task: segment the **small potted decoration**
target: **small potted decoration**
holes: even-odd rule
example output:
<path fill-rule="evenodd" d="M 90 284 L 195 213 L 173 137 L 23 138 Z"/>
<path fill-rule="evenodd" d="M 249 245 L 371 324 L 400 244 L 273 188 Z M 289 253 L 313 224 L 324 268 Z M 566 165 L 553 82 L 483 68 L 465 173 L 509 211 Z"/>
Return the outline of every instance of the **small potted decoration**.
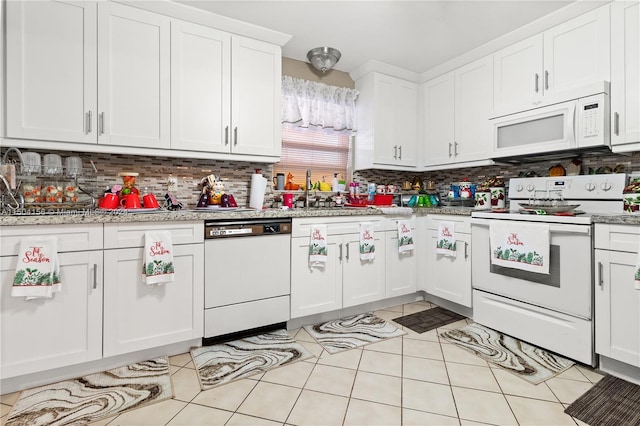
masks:
<path fill-rule="evenodd" d="M 630 182 L 628 186 L 624 188 L 623 193 L 623 207 L 625 212 L 632 213 L 636 213 L 640 211 L 640 177 Z"/>
<path fill-rule="evenodd" d="M 474 198 L 476 203 L 474 205 L 476 209 L 489 209 L 491 205 L 491 191 L 488 186 L 480 185 L 476 190 Z"/>

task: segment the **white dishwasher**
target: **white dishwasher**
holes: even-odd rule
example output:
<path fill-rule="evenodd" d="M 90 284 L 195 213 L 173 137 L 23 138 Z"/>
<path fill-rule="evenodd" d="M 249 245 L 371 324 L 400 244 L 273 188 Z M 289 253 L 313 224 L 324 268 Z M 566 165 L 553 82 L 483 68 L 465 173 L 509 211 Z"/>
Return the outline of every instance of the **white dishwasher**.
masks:
<path fill-rule="evenodd" d="M 207 341 L 220 340 L 220 336 L 278 325 L 290 320 L 290 281 L 291 219 L 251 219 L 249 220 L 215 220 L 205 221 L 205 268 L 204 345 Z"/>

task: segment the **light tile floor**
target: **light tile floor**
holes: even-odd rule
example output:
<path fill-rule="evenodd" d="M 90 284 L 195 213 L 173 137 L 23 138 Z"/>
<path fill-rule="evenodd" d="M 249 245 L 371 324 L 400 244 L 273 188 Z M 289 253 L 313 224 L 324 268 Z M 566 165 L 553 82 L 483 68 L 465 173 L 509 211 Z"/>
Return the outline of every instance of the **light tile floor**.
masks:
<path fill-rule="evenodd" d="M 289 425 L 585 425 L 563 413 L 563 409 L 603 377 L 600 373 L 584 366 L 576 366 L 539 385 L 533 385 L 439 338 L 438 333 L 445 329 L 454 329 L 471 321 L 463 320 L 420 335 L 404 327 L 407 335 L 333 355 L 329 354 L 302 329 L 290 331 L 290 335 L 307 347 L 317 357 L 202 392 L 189 353 L 170 358 L 174 398 L 93 423 L 99 425 Z M 387 320 L 433 307 L 428 302 L 415 302 L 375 312 L 379 316 Z M 4 425 L 11 406 L 18 399 L 18 393 L 3 395 L 0 400 L 1 425 Z"/>

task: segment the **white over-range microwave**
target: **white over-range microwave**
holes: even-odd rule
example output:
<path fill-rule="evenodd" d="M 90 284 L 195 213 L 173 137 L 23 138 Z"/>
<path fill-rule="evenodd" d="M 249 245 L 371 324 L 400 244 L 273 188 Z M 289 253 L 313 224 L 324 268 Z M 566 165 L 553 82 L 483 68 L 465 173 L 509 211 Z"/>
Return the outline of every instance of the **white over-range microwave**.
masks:
<path fill-rule="evenodd" d="M 563 151 L 610 147 L 609 120 L 609 98 L 607 93 L 598 93 L 495 118 L 491 120 L 493 127 L 493 139 L 492 158 L 538 156 L 548 154 L 559 153 Z"/>

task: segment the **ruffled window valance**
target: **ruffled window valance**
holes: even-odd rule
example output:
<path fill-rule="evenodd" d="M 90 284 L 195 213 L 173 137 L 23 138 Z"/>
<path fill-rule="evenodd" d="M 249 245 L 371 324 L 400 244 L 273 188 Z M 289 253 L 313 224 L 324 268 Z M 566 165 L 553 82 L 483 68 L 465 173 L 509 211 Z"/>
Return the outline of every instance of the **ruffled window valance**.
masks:
<path fill-rule="evenodd" d="M 324 128 L 331 128 L 335 131 L 356 131 L 356 120 L 355 103 L 359 92 L 353 89 L 343 88 L 296 78 L 288 76 L 282 76 L 282 122 L 295 126 L 301 127 L 318 126 Z"/>

